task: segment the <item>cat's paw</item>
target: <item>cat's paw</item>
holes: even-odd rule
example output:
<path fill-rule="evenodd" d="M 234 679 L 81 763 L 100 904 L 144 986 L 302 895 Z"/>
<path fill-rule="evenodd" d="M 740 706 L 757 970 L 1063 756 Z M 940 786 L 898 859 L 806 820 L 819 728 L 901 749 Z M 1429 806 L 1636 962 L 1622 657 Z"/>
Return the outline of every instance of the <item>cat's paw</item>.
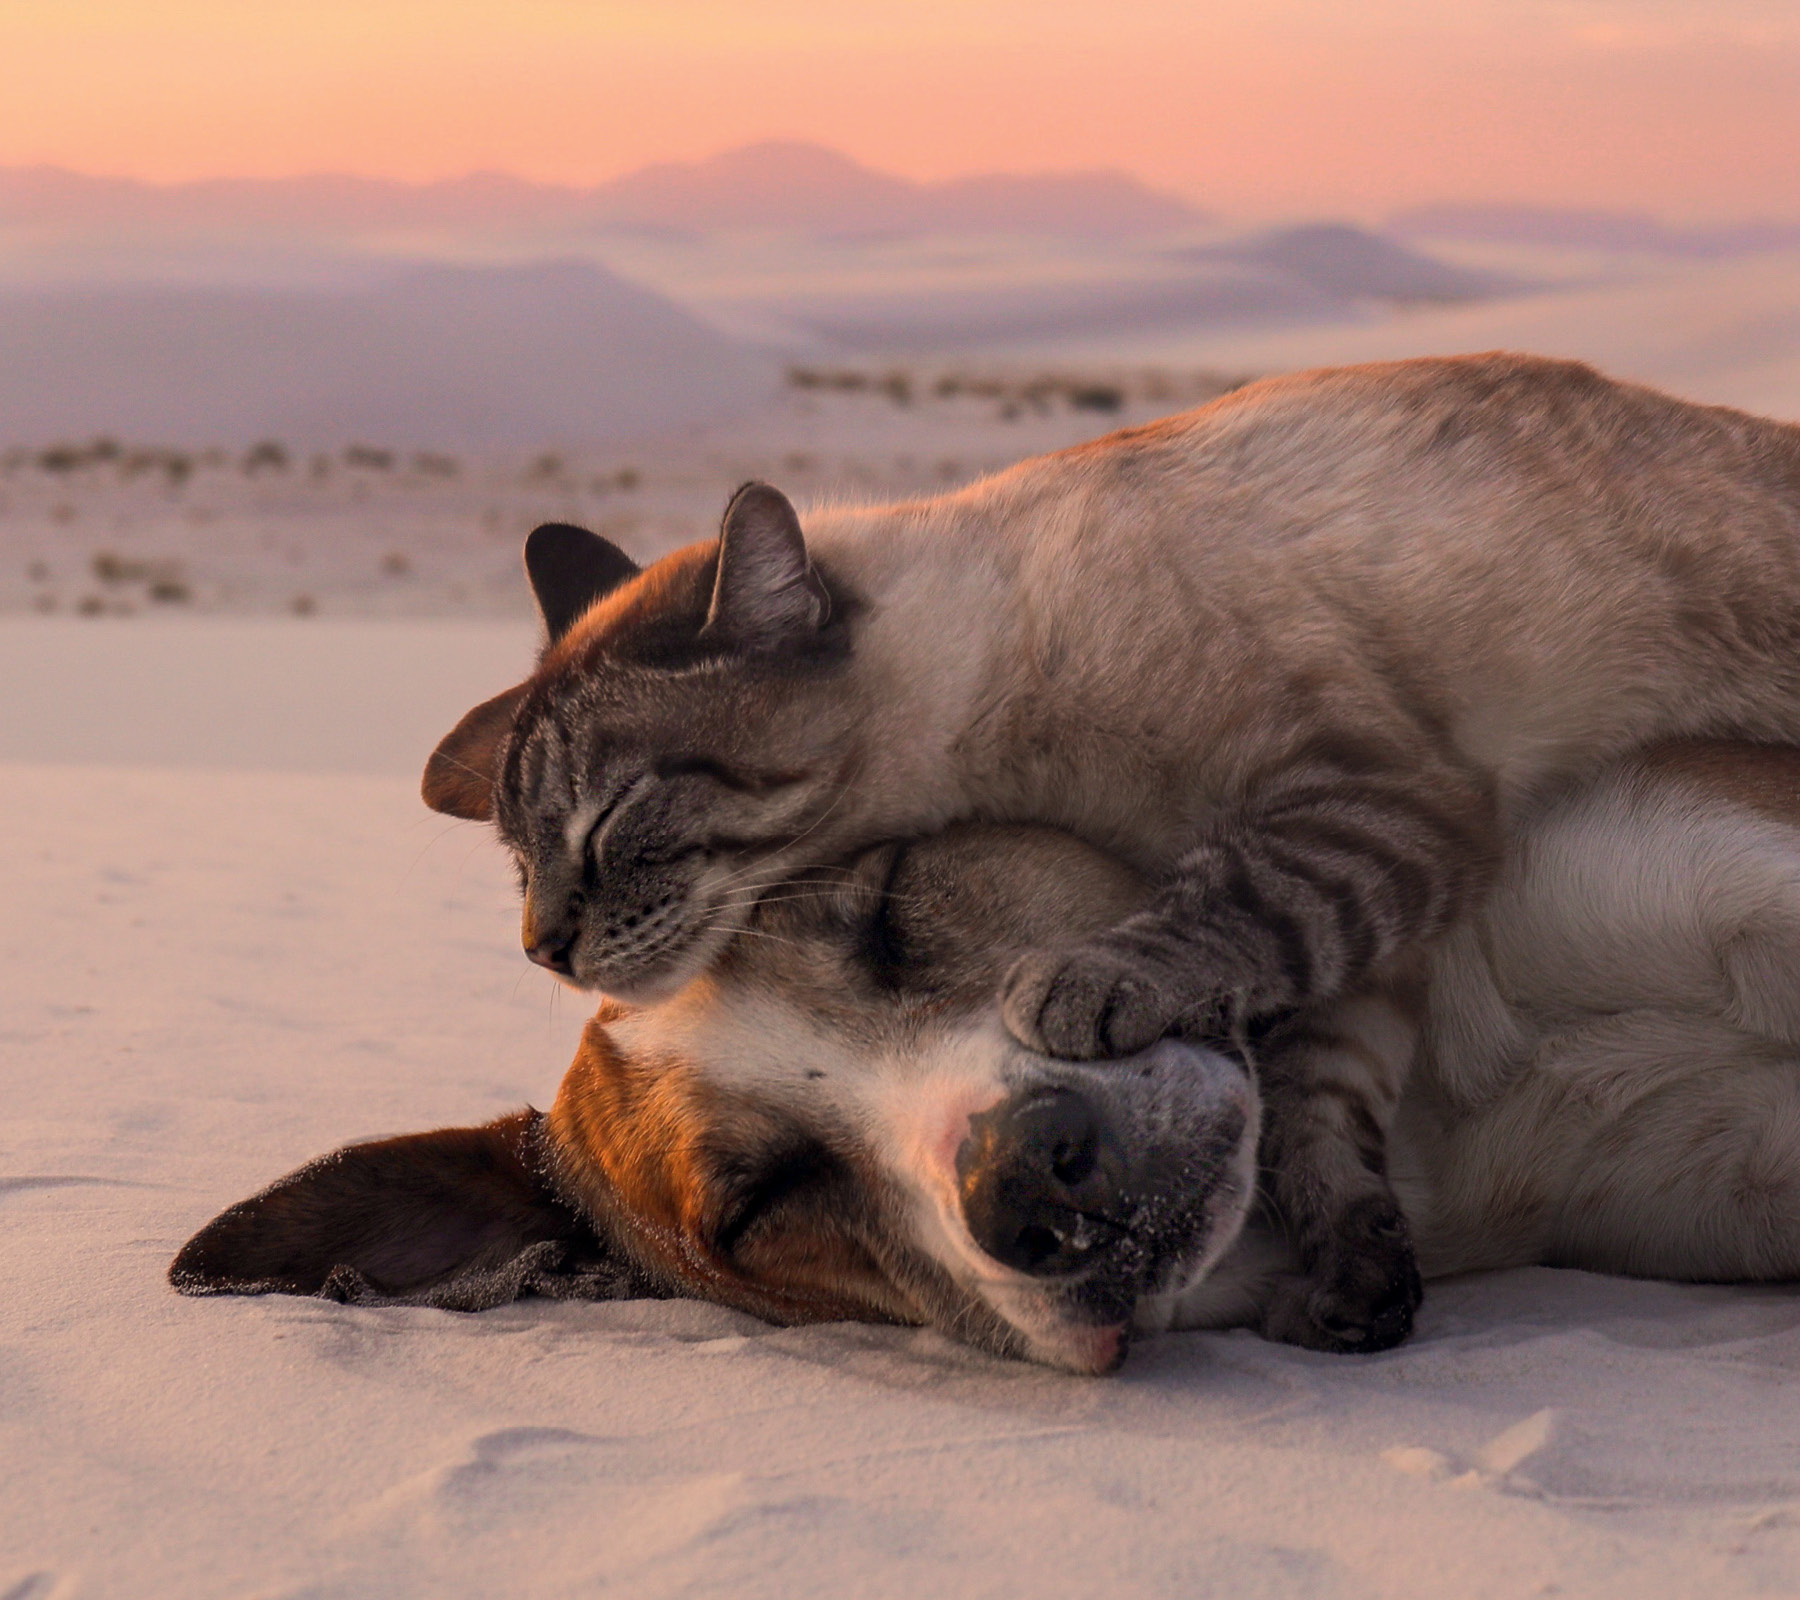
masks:
<path fill-rule="evenodd" d="M 1003 1019 L 1013 1036 L 1028 1047 L 1064 1059 L 1110 1059 L 1141 1052 L 1169 1032 L 1188 1009 L 1189 994 L 1141 955 L 1119 953 L 1097 941 L 1071 949 L 1035 952 L 1018 959 L 1004 980 L 1000 995 Z"/>
<path fill-rule="evenodd" d="M 1423 1285 L 1404 1218 L 1391 1201 L 1370 1200 L 1340 1220 L 1339 1230 L 1309 1272 L 1286 1279 L 1277 1287 L 1265 1313 L 1263 1332 L 1269 1338 L 1331 1353 L 1373 1353 L 1397 1347 L 1411 1335 L 1415 1315 L 1423 1299 Z"/>

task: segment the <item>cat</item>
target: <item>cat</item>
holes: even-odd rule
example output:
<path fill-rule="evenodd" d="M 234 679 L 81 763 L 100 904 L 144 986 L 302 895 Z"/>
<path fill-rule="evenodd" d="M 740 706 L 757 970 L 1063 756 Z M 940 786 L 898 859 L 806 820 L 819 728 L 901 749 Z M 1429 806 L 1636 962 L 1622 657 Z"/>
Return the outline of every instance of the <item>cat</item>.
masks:
<path fill-rule="evenodd" d="M 549 530 L 527 557 L 552 638 L 532 678 L 468 713 L 427 764 L 423 794 L 439 811 L 495 821 L 523 869 L 527 952 L 571 981 L 630 999 L 665 994 L 708 967 L 767 883 L 884 838 L 920 836 L 959 818 L 1055 825 L 1120 858 L 1158 884 L 1155 900 L 1111 928 L 1021 956 L 1001 987 L 1005 1021 L 1019 1041 L 1067 1059 L 1127 1055 L 1172 1029 L 1228 1035 L 1403 974 L 1480 899 L 1512 830 L 1557 791 L 1651 740 L 1690 735 L 1800 741 L 1800 429 L 1610 381 L 1580 364 L 1498 354 L 1321 371 L 1254 384 L 1199 410 L 1040 458 L 936 499 L 818 511 L 806 527 L 774 488 L 749 484 L 730 502 L 719 537 L 637 570 L 618 550 L 574 529 Z M 1356 1062 L 1304 1029 L 1289 1052 L 1262 1058 L 1278 1190 L 1313 1280 L 1313 1343 L 1365 1350 L 1403 1339 L 1419 1294 L 1411 1247 L 1383 1167 L 1382 1128 L 1355 1119 L 1340 1089 Z"/>
<path fill-rule="evenodd" d="M 1151 887 L 1121 864 L 1054 830 L 966 824 L 793 877 L 764 895 L 706 977 L 660 1003 L 600 1008 L 549 1112 L 347 1147 L 225 1211 L 181 1250 L 170 1276 L 187 1293 L 282 1291 L 477 1310 L 532 1292 L 580 1299 L 671 1294 L 723 1302 L 780 1324 L 850 1318 L 929 1325 L 989 1350 L 1084 1372 L 1111 1370 L 1139 1329 L 1236 1326 L 1308 1341 L 1307 1286 L 1276 1207 L 1255 1207 L 1258 1084 L 1240 1059 L 1172 1038 L 1121 1064 L 1059 1062 L 1011 1044 L 995 1021 L 994 989 L 1009 960 L 1063 930 L 1100 930 L 1148 901 Z M 1800 751 L 1685 744 L 1623 761 L 1567 794 L 1521 828 L 1491 895 L 1428 955 L 1424 982 L 1323 1007 L 1338 1043 L 1404 1081 L 1387 1140 L 1392 1173 L 1429 1277 L 1537 1263 L 1688 1280 L 1795 1281 L 1800 1265 Z"/>

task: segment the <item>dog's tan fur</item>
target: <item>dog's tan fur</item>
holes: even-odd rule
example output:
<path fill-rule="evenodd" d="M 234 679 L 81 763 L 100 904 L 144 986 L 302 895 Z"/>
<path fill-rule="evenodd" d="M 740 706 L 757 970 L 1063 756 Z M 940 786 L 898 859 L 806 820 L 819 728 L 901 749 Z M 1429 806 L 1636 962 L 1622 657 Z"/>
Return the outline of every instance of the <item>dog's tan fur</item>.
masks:
<path fill-rule="evenodd" d="M 1615 765 L 1526 823 L 1488 903 L 1434 953 L 1423 985 L 1364 995 L 1336 1009 L 1328 1031 L 1365 1074 L 1403 1079 L 1389 1141 L 1392 1171 L 1428 1276 L 1534 1263 L 1697 1280 L 1800 1279 L 1800 752 L 1689 743 Z M 931 1322 L 980 1343 L 1086 1370 L 1110 1366 L 1122 1348 L 1076 1322 L 1060 1324 L 997 1264 L 983 1271 L 926 1205 L 943 1141 L 918 1135 L 944 1110 L 951 1142 L 992 1089 L 992 972 L 1054 917 L 1099 926 L 1149 889 L 1133 872 L 1052 833 L 973 828 L 915 846 L 887 892 L 901 896 L 899 974 L 881 972 L 856 935 L 894 865 L 882 852 L 858 876 L 772 895 L 714 973 L 656 1006 L 602 1008 L 547 1120 L 538 1183 L 664 1290 L 718 1299 L 784 1322 L 840 1316 Z M 342 1185 L 352 1150 L 227 1213 L 184 1250 L 175 1275 L 189 1289 L 318 1287 L 334 1267 L 415 1254 L 380 1218 L 393 1182 L 385 1173 L 326 1241 L 313 1214 L 301 1229 L 291 1200 L 315 1171 Z M 1251 1324 L 1281 1335 L 1305 1288 L 1276 1216 L 1238 1234 L 1242 1211 L 1223 1215 L 1191 1281 L 1139 1303 L 1140 1326 Z M 833 1152 L 731 1235 L 720 1222 L 741 1199 L 741 1175 L 798 1138 Z M 514 1119 L 497 1127 L 499 1167 L 518 1173 Z"/>

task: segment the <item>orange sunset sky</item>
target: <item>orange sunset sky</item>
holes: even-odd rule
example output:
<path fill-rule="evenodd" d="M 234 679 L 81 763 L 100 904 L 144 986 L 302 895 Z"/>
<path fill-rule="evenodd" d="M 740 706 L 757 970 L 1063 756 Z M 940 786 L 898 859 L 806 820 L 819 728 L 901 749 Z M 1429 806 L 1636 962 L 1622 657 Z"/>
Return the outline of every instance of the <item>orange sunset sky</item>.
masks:
<path fill-rule="evenodd" d="M 420 179 L 494 168 L 551 181 L 592 182 L 656 160 L 690 158 L 767 136 L 815 139 L 885 169 L 924 179 L 972 171 L 1119 167 L 1226 212 L 1328 207 L 1365 212 L 1428 199 L 1513 199 L 1654 209 L 1671 217 L 1800 216 L 1800 0 L 903 0 L 656 0 L 655 4 L 527 0 L 313 0 L 283 7 L 239 0 L 0 0 L 0 165 L 45 163 L 163 180 L 335 170 Z"/>

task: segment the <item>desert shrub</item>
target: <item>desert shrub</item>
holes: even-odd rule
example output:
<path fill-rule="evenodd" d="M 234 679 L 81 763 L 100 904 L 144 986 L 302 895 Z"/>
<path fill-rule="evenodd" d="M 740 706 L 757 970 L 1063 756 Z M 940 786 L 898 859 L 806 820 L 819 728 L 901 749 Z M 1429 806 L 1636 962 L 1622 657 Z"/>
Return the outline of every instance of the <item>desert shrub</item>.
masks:
<path fill-rule="evenodd" d="M 1072 409 L 1109 413 L 1118 411 L 1124 404 L 1125 396 L 1122 388 L 1109 384 L 1090 384 L 1086 385 L 1072 385 L 1065 391 L 1067 402 Z"/>
<path fill-rule="evenodd" d="M 40 470 L 55 474 L 65 474 L 118 460 L 125 453 L 118 441 L 108 436 L 99 436 L 85 445 L 62 443 L 52 445 L 38 452 L 35 460 Z"/>

